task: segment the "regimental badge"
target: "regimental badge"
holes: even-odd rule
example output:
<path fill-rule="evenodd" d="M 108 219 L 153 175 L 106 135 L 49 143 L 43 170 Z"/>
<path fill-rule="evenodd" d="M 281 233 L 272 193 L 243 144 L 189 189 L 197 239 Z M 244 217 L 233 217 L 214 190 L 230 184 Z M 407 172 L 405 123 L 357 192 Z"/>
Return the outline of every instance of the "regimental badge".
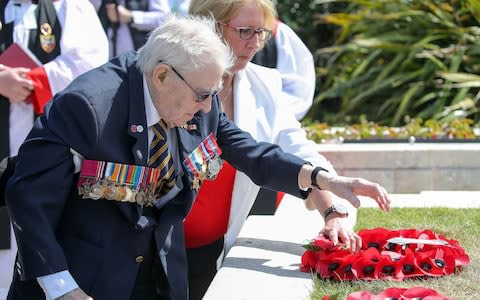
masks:
<path fill-rule="evenodd" d="M 56 40 L 54 35 L 52 29 L 51 25 L 48 23 L 44 23 L 40 25 L 40 43 L 41 47 L 46 53 L 50 53 L 55 49 L 56 45 Z"/>
<path fill-rule="evenodd" d="M 212 180 L 216 178 L 222 167 L 223 161 L 220 157 L 222 152 L 211 132 L 200 144 L 199 146 L 194 149 L 192 153 L 189 154 L 183 163 L 189 174 L 188 174 L 192 179 L 192 188 L 198 192 L 202 181 L 205 180 Z"/>
<path fill-rule="evenodd" d="M 160 170 L 156 168 L 100 161 L 90 160 L 84 160 L 82 166 L 77 186 L 80 197 L 96 200 L 103 198 L 109 200 L 124 202 L 135 202 L 141 205 L 152 206 L 156 200 L 155 189 L 160 174 Z"/>

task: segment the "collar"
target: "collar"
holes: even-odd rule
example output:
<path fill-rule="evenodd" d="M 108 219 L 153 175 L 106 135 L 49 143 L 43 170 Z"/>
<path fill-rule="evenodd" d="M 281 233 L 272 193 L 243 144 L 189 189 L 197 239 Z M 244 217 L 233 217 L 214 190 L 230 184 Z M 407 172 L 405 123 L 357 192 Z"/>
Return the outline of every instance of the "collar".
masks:
<path fill-rule="evenodd" d="M 146 116 L 147 126 L 150 127 L 159 122 L 161 118 L 160 117 L 153 103 L 153 101 L 149 92 L 147 82 L 144 74 L 143 76 L 143 87 L 144 103 L 146 112 Z"/>

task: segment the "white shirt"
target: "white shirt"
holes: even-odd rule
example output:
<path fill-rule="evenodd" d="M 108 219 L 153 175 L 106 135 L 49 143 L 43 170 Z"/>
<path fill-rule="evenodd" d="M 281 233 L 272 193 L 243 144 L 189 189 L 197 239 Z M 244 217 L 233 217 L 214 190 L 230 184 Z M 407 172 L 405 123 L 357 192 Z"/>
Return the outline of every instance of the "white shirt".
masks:
<path fill-rule="evenodd" d="M 59 45 L 61 49 L 61 54 L 53 60 L 43 66 L 47 75 L 52 95 L 64 88 L 77 76 L 92 68 L 106 62 L 108 58 L 108 43 L 94 8 L 88 0 L 58 0 L 53 2 L 62 30 L 62 35 Z M 5 23 L 14 22 L 13 41 L 28 49 L 29 30 L 37 28 L 34 11 L 37 6 L 28 1 L 10 0 L 5 9 Z M 33 105 L 25 102 L 17 102 L 10 105 L 10 156 L 16 155 L 21 144 L 33 126 Z"/>

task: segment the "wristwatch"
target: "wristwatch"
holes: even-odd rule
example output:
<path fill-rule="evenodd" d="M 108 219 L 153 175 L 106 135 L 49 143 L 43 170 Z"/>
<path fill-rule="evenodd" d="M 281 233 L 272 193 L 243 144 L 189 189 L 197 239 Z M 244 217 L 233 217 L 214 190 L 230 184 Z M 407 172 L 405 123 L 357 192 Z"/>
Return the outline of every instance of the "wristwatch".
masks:
<path fill-rule="evenodd" d="M 325 221 L 330 214 L 335 213 L 339 214 L 340 217 L 344 218 L 348 217 L 348 211 L 346 207 L 342 205 L 336 204 L 336 205 L 334 204 L 325 210 L 322 215 Z"/>

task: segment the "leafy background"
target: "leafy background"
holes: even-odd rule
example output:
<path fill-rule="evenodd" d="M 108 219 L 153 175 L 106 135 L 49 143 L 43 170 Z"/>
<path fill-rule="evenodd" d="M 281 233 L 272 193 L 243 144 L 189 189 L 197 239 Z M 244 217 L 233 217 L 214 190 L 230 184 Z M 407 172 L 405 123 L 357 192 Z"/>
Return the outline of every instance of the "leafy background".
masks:
<path fill-rule="evenodd" d="M 314 54 L 317 74 L 317 89 L 313 106 L 303 123 L 308 124 L 321 121 L 336 125 L 360 123 L 367 120 L 383 125 L 398 126 L 410 121 L 434 120 L 441 123 L 468 118 L 475 124 L 479 124 L 480 72 L 480 0 L 406 0 L 294 1 L 286 0 L 276 3 L 280 19 L 291 26 Z"/>

